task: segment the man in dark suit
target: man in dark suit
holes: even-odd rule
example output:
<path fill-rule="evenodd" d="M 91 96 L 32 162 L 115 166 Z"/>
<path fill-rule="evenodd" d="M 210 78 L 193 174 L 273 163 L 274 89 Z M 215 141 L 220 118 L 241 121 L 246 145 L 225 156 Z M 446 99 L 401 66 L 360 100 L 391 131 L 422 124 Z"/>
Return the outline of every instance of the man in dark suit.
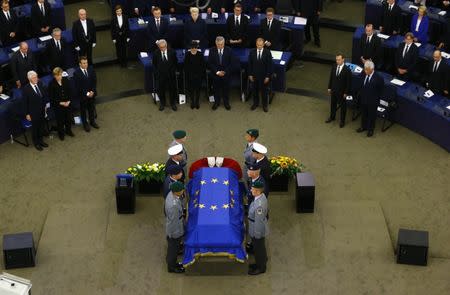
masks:
<path fill-rule="evenodd" d="M 173 111 L 177 111 L 176 103 L 177 99 L 176 70 L 177 70 L 178 62 L 175 51 L 171 49 L 169 49 L 166 40 L 162 39 L 158 43 L 158 49 L 154 51 L 153 56 L 153 69 L 158 89 L 157 88 L 157 93 L 160 101 L 160 105 L 159 110 L 163 111 L 166 105 L 166 91 L 168 91 L 170 96 L 170 101 L 171 107 Z"/>
<path fill-rule="evenodd" d="M 13 54 L 12 58 L 11 56 L 10 66 L 13 78 L 16 83 L 17 89 L 29 82 L 28 81 L 27 73 L 30 71 L 37 71 L 37 64 L 33 54 L 30 49 L 29 51 L 28 44 L 25 42 L 21 42 L 20 45 L 19 50 Z"/>
<path fill-rule="evenodd" d="M 230 111 L 231 107 L 229 101 L 229 88 L 232 66 L 232 52 L 231 48 L 225 46 L 225 40 L 222 36 L 218 36 L 215 41 L 216 47 L 210 49 L 208 59 L 208 67 L 211 73 L 212 78 L 213 82 L 214 96 L 214 103 L 211 109 L 216 110 L 220 105 L 221 99 L 223 99 L 225 108 Z"/>
<path fill-rule="evenodd" d="M 264 112 L 268 112 L 268 104 L 269 100 L 268 95 L 268 89 L 270 81 L 272 77 L 273 71 L 273 65 L 272 56 L 270 50 L 264 48 L 265 40 L 262 38 L 258 38 L 256 41 L 256 49 L 252 49 L 249 54 L 248 65 L 248 76 L 253 88 L 253 105 L 251 106 L 251 110 L 255 110 L 259 105 L 259 96 L 261 92 L 261 99 Z"/>
<path fill-rule="evenodd" d="M 152 52 L 157 49 L 158 45 L 155 43 L 159 40 L 163 39 L 167 39 L 168 28 L 169 26 L 169 21 L 161 16 L 161 10 L 158 6 L 153 9 L 153 17 L 151 17 L 148 23 L 147 31 L 149 42 L 150 40 L 150 51 Z"/>
<path fill-rule="evenodd" d="M 75 84 L 76 95 L 80 102 L 80 115 L 83 126 L 86 132 L 90 132 L 89 123 L 93 128 L 98 129 L 99 127 L 96 122 L 95 117 L 95 97 L 97 96 L 97 92 L 96 88 L 97 82 L 96 74 L 92 66 L 89 66 L 87 57 L 80 57 L 79 66 L 75 71 L 73 76 Z M 88 113 L 89 125 L 87 120 L 86 111 Z"/>
<path fill-rule="evenodd" d="M 152 15 L 151 14 L 152 9 L 156 6 L 156 5 L 155 1 L 151 0 L 133 0 L 133 10 L 136 16 L 141 17 Z"/>
<path fill-rule="evenodd" d="M 450 19 L 446 19 L 445 24 L 443 29 L 443 33 L 441 34 L 439 39 L 437 48 L 446 52 L 449 52 L 450 50 Z"/>
<path fill-rule="evenodd" d="M 414 78 L 414 73 L 415 67 L 417 63 L 419 55 L 417 46 L 414 43 L 414 36 L 412 33 L 408 32 L 405 36 L 404 42 L 400 44 L 396 51 L 395 62 L 395 75 L 402 79 L 409 80 Z"/>
<path fill-rule="evenodd" d="M 87 13 L 85 9 L 79 9 L 78 13 L 79 19 L 74 22 L 72 28 L 72 32 L 74 47 L 78 51 L 79 57 L 86 56 L 90 65 L 93 65 L 92 58 L 92 50 L 96 45 L 96 30 L 94 22 L 92 19 L 87 18 Z"/>
<path fill-rule="evenodd" d="M 350 69 L 345 65 L 345 60 L 343 54 L 336 54 L 336 64 L 332 67 L 329 80 L 328 87 L 328 92 L 331 98 L 330 103 L 330 115 L 326 122 L 329 123 L 335 120 L 337 108 L 339 103 L 341 109 L 340 120 L 340 128 L 344 127 L 345 123 L 346 111 L 346 97 L 350 90 L 352 77 Z"/>
<path fill-rule="evenodd" d="M 383 5 L 383 12 L 381 18 L 380 32 L 384 34 L 390 35 L 394 35 L 399 33 L 400 29 L 401 15 L 401 8 L 397 5 L 395 0 L 387 0 Z"/>
<path fill-rule="evenodd" d="M 45 116 L 45 107 L 48 96 L 45 88 L 44 88 L 42 83 L 38 81 L 38 77 L 36 71 L 29 71 L 27 74 L 27 78 L 30 82 L 23 87 L 23 98 L 26 104 L 26 108 L 25 112 L 27 121 L 31 122 L 32 126 L 32 140 L 34 145 L 37 150 L 42 151 L 44 147 L 49 147 L 43 140 L 43 132 Z"/>
<path fill-rule="evenodd" d="M 183 176 L 183 168 L 179 165 L 170 165 L 170 166 L 166 168 L 167 175 L 164 181 L 163 186 L 163 194 L 164 200 L 170 191 L 170 185 L 176 181 L 180 181 Z"/>
<path fill-rule="evenodd" d="M 0 14 L 0 34 L 2 46 L 6 46 L 14 43 L 18 41 L 17 35 L 19 26 L 18 19 L 14 11 L 10 9 L 9 1 L 3 0 L 2 3 L 2 10 Z"/>
<path fill-rule="evenodd" d="M 281 50 L 280 35 L 281 37 L 281 29 L 282 25 L 280 21 L 274 18 L 274 8 L 266 8 L 266 18 L 260 21 L 260 35 L 265 41 L 265 48 L 272 50 Z"/>
<path fill-rule="evenodd" d="M 321 46 L 320 40 L 319 29 L 319 18 L 320 14 L 323 9 L 323 0 L 299 0 L 298 8 L 299 10 L 297 14 L 302 17 L 307 18 L 307 23 L 305 27 L 305 43 L 309 42 L 311 39 L 311 35 L 310 31 L 312 26 L 314 37 L 315 45 L 319 47 Z"/>
<path fill-rule="evenodd" d="M 425 78 L 426 83 L 426 87 L 432 91 L 436 94 L 443 95 L 447 96 L 449 92 L 448 91 L 448 86 L 449 70 L 446 62 L 442 60 L 441 51 L 435 50 L 433 54 L 433 59 L 430 63 L 428 69 L 428 74 Z"/>
<path fill-rule="evenodd" d="M 360 57 L 361 65 L 364 65 L 366 61 L 371 61 L 375 64 L 380 63 L 381 47 L 381 41 L 378 36 L 374 35 L 373 24 L 367 24 L 365 28 L 365 33 L 361 36 L 360 43 L 360 51 L 361 55 Z"/>
<path fill-rule="evenodd" d="M 383 78 L 377 75 L 374 70 L 374 65 L 372 61 L 366 61 L 364 65 L 364 73 L 362 73 L 362 83 L 361 87 L 359 91 L 359 100 L 361 111 L 361 127 L 357 129 L 358 134 L 367 130 L 367 137 L 373 136 L 377 112 L 377 107 L 382 96 L 383 91 L 384 87 L 384 82 Z"/>
<path fill-rule="evenodd" d="M 242 14 L 242 7 L 239 3 L 234 6 L 234 14 L 229 15 L 226 22 L 227 30 L 227 44 L 233 47 L 247 47 L 247 37 L 249 20 L 246 16 Z"/>
<path fill-rule="evenodd" d="M 50 68 L 50 71 L 53 71 L 54 68 L 59 67 L 66 71 L 67 67 L 65 60 L 66 51 L 74 49 L 68 48 L 66 41 L 62 38 L 62 34 L 61 29 L 55 28 L 52 32 L 52 39 L 48 40 L 47 43 L 45 53 L 45 57 Z"/>
<path fill-rule="evenodd" d="M 31 24 L 33 33 L 35 37 L 47 35 L 52 31 L 50 30 L 51 24 L 51 8 L 49 3 L 44 0 L 37 0 L 37 2 L 32 5 L 31 10 Z"/>
<path fill-rule="evenodd" d="M 111 21 L 111 34 L 112 40 L 115 45 L 116 49 L 116 53 L 119 63 L 122 67 L 126 67 L 127 63 L 127 44 L 130 40 L 129 35 L 129 24 L 127 16 L 123 14 L 122 6 L 116 4 L 115 10 L 115 14 Z"/>

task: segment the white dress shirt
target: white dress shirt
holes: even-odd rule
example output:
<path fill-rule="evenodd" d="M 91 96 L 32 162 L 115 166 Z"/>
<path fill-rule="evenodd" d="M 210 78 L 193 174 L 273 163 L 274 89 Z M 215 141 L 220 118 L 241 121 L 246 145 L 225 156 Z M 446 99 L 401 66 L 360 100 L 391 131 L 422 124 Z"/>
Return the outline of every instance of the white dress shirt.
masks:
<path fill-rule="evenodd" d="M 123 16 L 121 15 L 119 16 L 117 16 L 117 17 L 119 28 L 122 28 L 123 22 Z"/>
<path fill-rule="evenodd" d="M 84 31 L 85 32 L 85 36 L 88 36 L 87 25 L 87 21 L 85 20 L 80 20 L 81 23 Z"/>

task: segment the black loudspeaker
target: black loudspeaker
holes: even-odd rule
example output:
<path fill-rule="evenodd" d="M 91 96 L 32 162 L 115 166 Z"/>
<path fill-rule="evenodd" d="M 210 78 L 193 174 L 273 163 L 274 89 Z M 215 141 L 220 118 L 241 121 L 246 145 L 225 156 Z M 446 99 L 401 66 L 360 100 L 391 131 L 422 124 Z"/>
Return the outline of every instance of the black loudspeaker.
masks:
<path fill-rule="evenodd" d="M 305 173 L 297 173 L 296 176 L 297 183 L 296 188 L 296 213 L 310 213 L 314 212 L 315 194 L 315 184 L 313 175 L 307 172 Z"/>
<path fill-rule="evenodd" d="M 133 178 L 125 177 L 121 177 L 124 175 L 117 175 L 117 181 L 115 190 L 116 194 L 116 198 L 117 214 L 135 214 L 135 206 L 136 202 L 134 182 L 133 183 Z"/>
<path fill-rule="evenodd" d="M 418 265 L 425 266 L 427 265 L 428 249 L 428 231 L 420 231 L 403 229 L 399 229 L 397 247 L 397 263 L 402 264 Z"/>
<path fill-rule="evenodd" d="M 4 257 L 5 269 L 19 268 L 28 267 L 35 267 L 35 258 L 36 252 L 33 239 L 33 236 L 31 232 L 27 232 L 23 233 L 3 235 L 3 247 Z"/>

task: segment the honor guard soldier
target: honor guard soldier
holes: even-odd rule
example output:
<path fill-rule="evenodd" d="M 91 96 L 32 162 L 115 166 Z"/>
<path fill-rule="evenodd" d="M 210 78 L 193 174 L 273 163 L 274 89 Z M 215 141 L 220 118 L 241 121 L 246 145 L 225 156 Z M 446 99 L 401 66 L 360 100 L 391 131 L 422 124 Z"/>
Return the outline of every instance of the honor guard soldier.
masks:
<path fill-rule="evenodd" d="M 267 254 L 265 244 L 265 238 L 269 232 L 267 215 L 268 211 L 268 202 L 266 197 L 263 192 L 264 190 L 264 183 L 257 181 L 252 184 L 252 193 L 254 197 L 254 201 L 250 205 L 248 216 L 249 230 L 249 235 L 252 241 L 255 260 L 255 264 L 250 264 L 248 274 L 251 275 L 256 275 L 264 273 L 266 272 Z"/>
<path fill-rule="evenodd" d="M 269 194 L 268 188 L 266 184 L 266 181 L 260 173 L 261 166 L 261 162 L 257 163 L 251 164 L 247 166 L 248 183 L 249 193 L 248 195 L 249 199 L 249 205 L 253 199 L 253 194 L 252 196 L 251 191 L 252 185 L 256 182 L 260 182 L 264 184 L 264 190 L 263 190 L 266 197 L 267 198 Z"/>
<path fill-rule="evenodd" d="M 246 132 L 245 136 L 245 140 L 247 141 L 246 147 L 244 151 L 244 178 L 247 183 L 248 178 L 247 175 L 247 166 L 254 163 L 256 161 L 253 157 L 253 145 L 256 141 L 259 136 L 259 130 L 257 129 L 248 129 Z"/>
<path fill-rule="evenodd" d="M 170 157 L 167 161 L 166 164 L 165 168 L 166 176 L 168 175 L 168 168 L 172 165 L 178 165 L 182 167 L 183 168 L 182 175 L 182 176 L 179 181 L 183 182 L 184 184 L 185 177 L 185 173 L 184 168 L 186 164 L 183 161 L 183 146 L 182 144 L 178 144 L 173 146 L 168 149 L 168 153 Z"/>
<path fill-rule="evenodd" d="M 187 161 L 187 152 L 185 148 L 184 149 L 184 143 L 185 145 L 187 135 L 186 131 L 182 130 L 177 130 L 173 132 L 172 135 L 174 139 L 169 145 L 169 147 L 172 147 L 178 144 L 179 144 L 183 145 L 183 151 L 182 149 L 183 155 L 183 161 L 186 165 Z"/>
<path fill-rule="evenodd" d="M 167 196 L 165 201 L 166 235 L 168 244 L 166 260 L 168 268 L 168 272 L 175 273 L 183 273 L 186 271 L 181 264 L 177 263 L 177 257 L 181 246 L 181 242 L 184 232 L 183 210 L 180 198 L 183 195 L 185 188 L 183 183 L 176 181 L 170 187 L 171 190 Z"/>
<path fill-rule="evenodd" d="M 179 165 L 172 165 L 166 168 L 166 170 L 168 175 L 166 177 L 163 184 L 163 196 L 165 200 L 170 191 L 170 185 L 180 180 L 183 175 L 183 168 Z"/>
<path fill-rule="evenodd" d="M 266 156 L 267 152 L 268 151 L 266 147 L 259 143 L 254 142 L 252 150 L 252 155 L 256 162 L 256 163 L 260 163 L 260 173 L 266 182 L 266 184 L 268 188 L 269 191 L 270 189 L 270 180 L 271 170 L 269 161 Z"/>

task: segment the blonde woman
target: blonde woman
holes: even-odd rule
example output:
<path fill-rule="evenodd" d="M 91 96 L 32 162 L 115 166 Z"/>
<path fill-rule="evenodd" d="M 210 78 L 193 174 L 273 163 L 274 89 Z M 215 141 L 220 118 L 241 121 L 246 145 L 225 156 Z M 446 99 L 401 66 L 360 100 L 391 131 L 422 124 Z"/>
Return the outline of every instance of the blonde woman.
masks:
<path fill-rule="evenodd" d="M 427 43 L 428 41 L 428 37 L 429 19 L 427 15 L 426 17 L 426 12 L 427 10 L 425 6 L 420 6 L 418 9 L 418 13 L 416 14 L 412 17 L 411 26 L 411 31 L 414 35 L 415 37 L 414 42 Z"/>

